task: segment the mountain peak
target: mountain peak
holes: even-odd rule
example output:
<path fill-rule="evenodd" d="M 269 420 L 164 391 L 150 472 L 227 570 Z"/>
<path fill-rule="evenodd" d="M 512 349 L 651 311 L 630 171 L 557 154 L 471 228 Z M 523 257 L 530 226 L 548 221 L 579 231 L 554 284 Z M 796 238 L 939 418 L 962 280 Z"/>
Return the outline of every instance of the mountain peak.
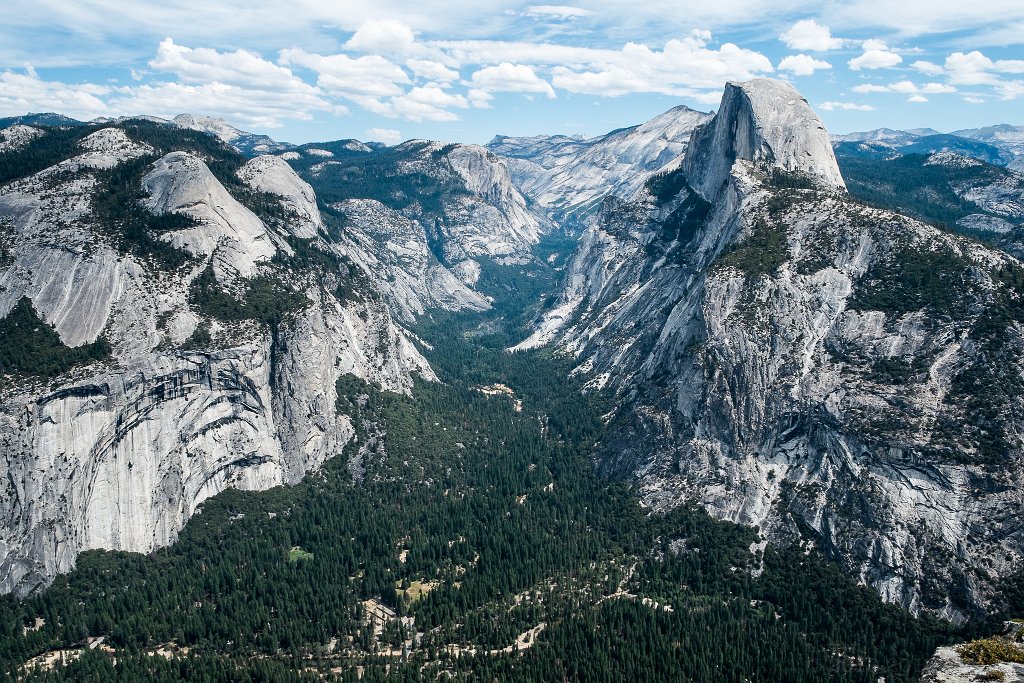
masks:
<path fill-rule="evenodd" d="M 736 159 L 768 164 L 782 170 L 812 176 L 824 186 L 845 189 L 826 129 L 805 98 L 789 83 L 771 79 L 753 79 L 740 83 L 730 82 L 726 84 L 720 108 L 713 119 L 694 131 L 684 165 L 690 184 L 706 199 L 713 201 L 719 195 Z"/>

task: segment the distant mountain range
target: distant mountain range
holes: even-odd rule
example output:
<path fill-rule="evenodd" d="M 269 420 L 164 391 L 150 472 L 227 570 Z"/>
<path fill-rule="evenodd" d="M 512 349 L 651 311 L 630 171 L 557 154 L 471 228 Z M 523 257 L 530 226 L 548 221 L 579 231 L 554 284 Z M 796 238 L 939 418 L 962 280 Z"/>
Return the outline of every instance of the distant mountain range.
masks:
<path fill-rule="evenodd" d="M 105 117 L 86 122 L 55 113 L 30 113 L 19 116 L 0 118 L 0 130 L 16 124 L 32 126 L 80 126 L 113 123 L 120 123 L 134 119 L 169 125 L 202 132 L 210 133 L 247 156 L 283 152 L 296 146 L 290 143 L 276 141 L 266 135 L 252 133 L 236 128 L 221 118 L 181 114 L 170 120 L 159 117 L 144 115 L 111 118 Z"/>
<path fill-rule="evenodd" d="M 999 124 L 981 128 L 959 130 L 944 134 L 929 128 L 923 129 L 899 130 L 884 128 L 830 136 L 837 156 L 863 157 L 889 159 L 908 154 L 931 154 L 937 152 L 951 152 L 979 159 L 988 163 L 1004 166 L 1017 170 L 1024 170 L 1024 126 Z"/>

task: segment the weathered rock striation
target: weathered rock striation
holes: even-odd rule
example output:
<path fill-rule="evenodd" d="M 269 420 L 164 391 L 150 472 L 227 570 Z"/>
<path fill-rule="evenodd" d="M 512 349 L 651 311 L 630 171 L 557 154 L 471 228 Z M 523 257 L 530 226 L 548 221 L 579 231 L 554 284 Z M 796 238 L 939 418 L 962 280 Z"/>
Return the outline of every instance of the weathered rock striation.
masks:
<path fill-rule="evenodd" d="M 597 461 L 605 474 L 632 477 L 644 502 L 658 509 L 695 499 L 717 517 L 757 525 L 772 540 L 810 539 L 885 598 L 909 608 L 961 619 L 986 602 L 998 580 L 1017 569 L 1024 541 L 1013 512 L 1021 506 L 1021 432 L 1014 417 L 1021 411 L 1023 333 L 1018 262 L 1010 256 L 904 217 L 856 204 L 845 195 L 827 135 L 806 103 L 789 85 L 760 80 L 728 86 L 718 115 L 694 133 L 680 172 L 650 183 L 633 198 L 607 198 L 594 225 L 584 232 L 559 296 L 518 349 L 551 343 L 575 355 L 581 369 L 594 373 L 593 385 L 613 391 L 618 403 Z"/>

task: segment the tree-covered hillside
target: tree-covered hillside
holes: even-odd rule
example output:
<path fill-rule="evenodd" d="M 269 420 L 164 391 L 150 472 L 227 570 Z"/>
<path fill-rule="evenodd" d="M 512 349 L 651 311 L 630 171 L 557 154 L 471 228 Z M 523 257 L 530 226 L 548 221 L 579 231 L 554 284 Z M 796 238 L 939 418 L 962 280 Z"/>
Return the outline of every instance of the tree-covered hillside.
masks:
<path fill-rule="evenodd" d="M 76 569 L 41 595 L 22 602 L 0 599 L 0 658 L 5 680 L 53 681 L 150 680 L 258 681 L 361 680 L 694 681 L 912 681 L 937 644 L 964 637 L 946 623 L 912 617 L 845 577 L 832 563 L 801 548 L 775 548 L 758 543 L 757 530 L 714 520 L 689 506 L 662 515 L 643 509 L 625 484 L 597 478 L 589 456 L 603 429 L 601 396 L 580 394 L 585 377 L 568 377 L 569 362 L 543 352 L 505 354 L 506 337 L 488 335 L 479 317 L 448 317 L 425 321 L 418 329 L 442 383 L 418 383 L 410 397 L 379 391 L 350 376 L 339 382 L 340 408 L 357 419 L 357 440 L 300 485 L 260 493 L 226 492 L 206 502 L 175 544 L 148 556 L 98 551 L 83 554 Z"/>
<path fill-rule="evenodd" d="M 1024 177 L 1004 168 L 975 160 L 960 162 L 937 162 L 928 155 L 915 153 L 898 156 L 866 153 L 855 155 L 838 154 L 837 158 L 849 192 L 855 199 L 871 205 L 895 211 L 952 231 L 967 235 L 1019 255 L 1024 234 L 1024 203 Z M 963 220 L 969 216 L 994 218 L 1002 228 L 998 231 L 975 229 L 979 221 Z M 992 194 L 993 201 L 984 202 L 986 194 Z M 1015 194 L 1011 189 L 1015 186 L 1020 187 Z M 998 195 L 1007 194 L 1008 201 Z"/>

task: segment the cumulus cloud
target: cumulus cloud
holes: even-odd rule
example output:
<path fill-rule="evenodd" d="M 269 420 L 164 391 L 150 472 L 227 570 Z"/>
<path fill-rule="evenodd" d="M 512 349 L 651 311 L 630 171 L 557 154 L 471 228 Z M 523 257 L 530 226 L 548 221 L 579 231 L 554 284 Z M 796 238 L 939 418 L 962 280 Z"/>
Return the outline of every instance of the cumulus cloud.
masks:
<path fill-rule="evenodd" d="M 509 92 L 541 93 L 550 98 L 555 98 L 556 94 L 550 83 L 539 77 L 531 67 L 527 65 L 504 62 L 496 66 L 486 67 L 473 73 L 470 80 L 475 88 L 486 92 L 504 91 Z"/>
<path fill-rule="evenodd" d="M 871 70 L 896 66 L 903 61 L 901 56 L 888 48 L 885 43 L 875 40 L 868 40 L 863 43 L 864 52 L 859 56 L 848 61 L 848 65 L 851 70 L 867 69 Z"/>
<path fill-rule="evenodd" d="M 285 119 L 309 120 L 311 111 L 345 112 L 344 107 L 329 100 L 318 87 L 309 84 L 286 67 L 244 50 L 223 52 L 208 48 L 193 48 L 178 44 L 169 36 L 160 42 L 155 57 L 147 63 L 152 74 L 165 74 L 175 77 L 175 81 L 150 80 L 111 97 L 110 104 L 129 113 L 143 112 L 163 116 L 190 110 L 222 116 L 245 125 L 268 128 L 279 127 Z"/>
<path fill-rule="evenodd" d="M 492 108 L 490 103 L 494 98 L 489 92 L 476 88 L 471 88 L 467 93 L 468 100 L 474 108 L 483 109 Z"/>
<path fill-rule="evenodd" d="M 790 55 L 782 59 L 778 66 L 779 70 L 788 71 L 798 76 L 803 76 L 812 75 L 816 70 L 831 69 L 831 64 L 822 60 L 815 59 L 805 54 L 799 54 L 797 55 Z"/>
<path fill-rule="evenodd" d="M 243 50 L 231 52 L 222 52 L 209 48 L 191 48 L 177 44 L 168 36 L 159 43 L 156 55 L 148 64 L 151 69 L 172 74 L 182 81 L 188 83 L 204 83 L 215 82 L 243 86 L 253 86 L 263 88 L 308 90 L 309 86 L 286 68 L 264 59 L 257 54 Z"/>
<path fill-rule="evenodd" d="M 851 89 L 855 92 L 863 94 L 874 93 L 883 93 L 890 92 L 890 86 L 878 84 L 859 84 Z"/>
<path fill-rule="evenodd" d="M 414 54 L 421 51 L 413 31 L 410 26 L 400 21 L 392 19 L 376 19 L 364 22 L 344 45 L 346 49 L 364 53 L 402 56 Z"/>
<path fill-rule="evenodd" d="M 827 101 L 820 104 L 819 108 L 826 111 L 840 110 L 863 111 L 873 111 L 874 107 L 870 105 L 847 102 L 833 101 Z"/>
<path fill-rule="evenodd" d="M 0 72 L 0 113 L 7 115 L 19 115 L 31 111 L 57 111 L 73 117 L 88 119 L 111 114 L 103 97 L 114 91 L 111 87 L 93 84 L 68 84 L 60 82 L 42 80 L 31 66 L 26 66 L 24 74 L 8 71 Z"/>
<path fill-rule="evenodd" d="M 279 66 L 310 69 L 317 74 L 316 86 L 323 92 L 352 101 L 374 114 L 418 120 L 456 120 L 458 108 L 490 108 L 495 92 L 516 92 L 556 98 L 556 88 L 575 93 L 609 96 L 646 92 L 693 98 L 702 103 L 717 103 L 724 81 L 745 79 L 775 71 L 771 62 L 763 54 L 728 43 L 710 48 L 711 34 L 705 30 L 693 30 L 688 36 L 667 41 L 661 50 L 638 43 L 628 43 L 619 49 L 581 47 L 570 45 L 492 40 L 447 41 L 423 41 L 402 21 L 366 21 L 345 44 L 346 49 L 369 53 L 362 56 L 313 54 L 296 47 L 280 52 Z M 784 63 L 788 71 L 801 75 L 831 66 L 825 62 L 798 55 Z M 428 91 L 411 88 L 414 77 L 439 86 Z M 450 84 L 467 88 L 462 94 L 440 93 Z M 477 67 L 466 80 L 458 83 L 460 68 Z M 537 6 L 549 14 L 564 10 L 566 6 Z M 400 63 L 382 56 L 386 49 L 389 56 L 409 55 Z"/>
<path fill-rule="evenodd" d="M 967 53 L 958 52 L 948 55 L 943 66 L 950 83 L 959 85 L 976 86 L 991 86 L 1005 100 L 1013 100 L 1024 95 L 1024 81 L 1004 78 L 1002 74 L 1024 74 L 1024 60 L 992 60 L 978 50 Z"/>
<path fill-rule="evenodd" d="M 953 53 L 943 59 L 917 59 L 919 51 L 903 43 L 896 50 L 880 40 L 855 41 L 833 35 L 830 28 L 817 20 L 789 18 L 779 39 L 793 50 L 775 64 L 760 52 L 729 43 L 714 42 L 707 29 L 666 39 L 671 18 L 685 17 L 689 25 L 729 26 L 729 21 L 770 16 L 770 12 L 751 0 L 696 7 L 633 7 L 628 10 L 609 0 L 590 0 L 585 8 L 572 5 L 533 5 L 489 15 L 467 0 L 438 4 L 438 0 L 424 0 L 412 6 L 387 0 L 354 0 L 341 18 L 335 8 L 319 19 L 319 27 L 342 32 L 341 50 L 324 47 L 335 44 L 336 36 L 326 32 L 302 43 L 293 33 L 282 46 L 297 45 L 274 54 L 247 49 L 217 50 L 188 39 L 189 33 L 157 21 L 174 9 L 157 5 L 141 10 L 161 32 L 150 44 L 157 47 L 144 61 L 134 61 L 130 85 L 45 82 L 32 71 L 0 74 L 0 105 L 13 113 L 53 108 L 82 117 L 144 112 L 168 116 L 183 110 L 219 115 L 249 126 L 272 127 L 293 119 L 309 119 L 318 111 L 339 113 L 354 105 L 379 116 L 417 121 L 454 121 L 470 110 L 492 108 L 497 92 L 510 92 L 554 98 L 562 92 L 607 97 L 649 92 L 713 105 L 719 101 L 723 82 L 780 73 L 804 78 L 840 64 L 818 53 L 859 46 L 857 53 L 843 56 L 851 70 L 870 73 L 912 61 L 905 80 L 860 83 L 851 89 L 855 94 L 890 93 L 916 98 L 970 89 L 960 97 L 1015 99 L 1024 95 L 1024 59 L 994 59 L 977 50 Z M 658 16 L 662 29 L 631 33 L 645 39 L 614 46 L 588 47 L 585 34 L 557 42 L 566 22 L 590 25 L 588 17 L 600 17 L 600 27 L 618 21 L 619 28 Z M 849 30 L 884 30 L 885 16 L 873 24 L 836 10 L 832 25 Z M 538 19 L 551 39 L 506 40 L 513 29 L 534 25 L 523 17 Z M 474 12 L 493 19 L 456 32 L 446 20 Z M 870 105 L 830 100 L 822 109 L 871 110 Z M 294 6 L 297 16 L 310 11 L 315 2 Z M 862 10 L 878 0 L 850 0 Z M 468 36 L 474 39 L 439 40 L 446 35 Z M 112 8 L 122 0 L 95 0 Z M 246 35 L 244 45 L 265 45 Z M 714 19 L 724 13 L 734 18 L 723 23 Z M 210 35 L 222 35 L 227 28 L 222 24 Z M 266 20 L 269 10 L 255 9 Z M 913 31 L 899 32 L 901 42 Z"/>
<path fill-rule="evenodd" d="M 519 41 L 489 40 L 460 40 L 458 41 L 433 41 L 431 45 L 442 51 L 461 64 L 493 65 L 503 62 L 543 65 L 581 66 L 615 60 L 622 52 L 617 50 L 564 45 L 549 43 L 535 43 Z"/>
<path fill-rule="evenodd" d="M 110 99 L 110 107 L 114 112 L 125 115 L 143 112 L 167 118 L 184 111 L 218 116 L 241 125 L 259 129 L 280 127 L 285 120 L 308 120 L 312 118 L 312 111 L 321 110 L 340 115 L 348 112 L 344 106 L 314 96 L 299 102 L 294 94 L 286 91 L 256 90 L 223 83 L 188 84 L 173 82 L 155 82 L 137 86 Z"/>
<path fill-rule="evenodd" d="M 371 128 L 366 131 L 367 139 L 371 141 L 378 141 L 390 145 L 396 144 L 402 140 L 402 136 L 400 131 L 392 129 L 376 128 Z"/>
<path fill-rule="evenodd" d="M 451 69 L 439 62 L 431 60 L 415 59 L 408 59 L 405 64 L 416 76 L 433 81 L 440 82 L 448 82 L 458 80 L 460 76 L 458 71 Z"/>
<path fill-rule="evenodd" d="M 1009 73 L 1013 74 L 1024 73 L 1024 60 L 993 60 L 978 51 L 973 51 L 968 53 L 957 52 L 949 55 L 945 61 L 945 70 L 949 75 L 952 81 L 970 85 L 994 82 L 997 78 L 994 73 Z"/>
<path fill-rule="evenodd" d="M 771 63 L 763 54 L 726 43 L 716 50 L 706 47 L 711 35 L 706 32 L 695 32 L 686 38 L 670 40 L 662 50 L 653 50 L 646 45 L 629 43 L 620 51 L 610 51 L 589 64 L 589 68 L 579 70 L 564 66 L 554 67 L 552 82 L 555 86 L 576 93 L 615 96 L 638 92 L 647 92 L 694 98 L 704 101 L 718 102 L 722 85 L 729 80 L 743 80 L 775 71 Z M 712 92 L 701 92 L 710 88 Z"/>
<path fill-rule="evenodd" d="M 469 102 L 464 96 L 447 92 L 437 84 L 429 84 L 425 86 L 412 88 L 408 93 L 391 99 L 390 103 L 394 114 L 413 121 L 429 120 L 434 121 L 449 121 L 458 120 L 459 116 L 449 109 L 454 108 L 469 108 Z"/>
<path fill-rule="evenodd" d="M 928 98 L 924 96 L 919 94 L 911 95 L 907 100 L 907 102 L 912 103 L 920 103 L 929 102 Z"/>
<path fill-rule="evenodd" d="M 309 120 L 313 111 L 326 111 L 336 114 L 345 114 L 345 107 L 330 101 L 315 87 L 301 80 L 287 69 L 245 51 L 221 52 L 206 48 L 194 49 L 178 45 L 168 38 L 162 41 L 149 65 L 153 75 L 171 75 L 176 81 L 153 80 L 128 86 L 73 84 L 43 80 L 30 68 L 23 74 L 8 71 L 0 74 L 0 109 L 10 113 L 23 113 L 27 111 L 56 111 L 84 119 L 144 113 L 169 117 L 185 111 L 199 112 L 223 117 L 243 125 L 264 128 L 280 127 L 285 120 Z"/>
<path fill-rule="evenodd" d="M 291 48 L 280 51 L 280 63 L 307 68 L 317 73 L 317 85 L 326 91 L 349 97 L 366 97 L 375 98 L 400 95 L 402 90 L 401 86 L 410 83 L 409 75 L 398 66 L 383 57 L 376 55 L 368 55 L 356 58 L 341 53 L 327 56 L 305 52 L 299 48 Z"/>
<path fill-rule="evenodd" d="M 780 40 L 790 48 L 795 50 L 824 51 L 842 48 L 846 41 L 832 36 L 829 27 L 819 24 L 813 18 L 796 22 L 786 31 L 779 36 Z"/>
<path fill-rule="evenodd" d="M 931 94 L 946 93 L 952 93 L 957 91 L 957 89 L 950 85 L 934 82 L 930 82 L 920 86 L 919 91 L 922 92 Z"/>
<path fill-rule="evenodd" d="M 919 71 L 924 74 L 931 76 L 935 76 L 943 73 L 944 71 L 942 66 L 926 60 L 918 60 L 911 64 L 911 67 Z"/>

